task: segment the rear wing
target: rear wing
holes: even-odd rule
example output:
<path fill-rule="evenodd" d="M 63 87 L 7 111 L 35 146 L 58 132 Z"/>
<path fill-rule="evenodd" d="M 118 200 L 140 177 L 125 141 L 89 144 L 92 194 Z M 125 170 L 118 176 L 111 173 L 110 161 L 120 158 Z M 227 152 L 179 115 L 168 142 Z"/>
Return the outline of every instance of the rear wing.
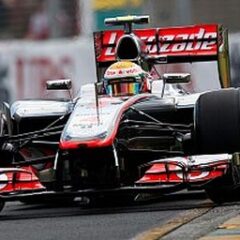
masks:
<path fill-rule="evenodd" d="M 141 42 L 141 52 L 143 48 L 144 56 L 143 61 L 154 64 L 159 64 L 204 61 L 217 61 L 218 65 L 220 80 L 222 87 L 228 87 L 230 84 L 230 78 L 227 31 L 222 25 L 212 24 L 204 24 L 198 25 L 164 28 L 137 29 L 128 34 L 128 36 L 133 35 L 137 37 Z M 108 66 L 115 61 L 119 60 L 116 55 L 119 40 L 125 35 L 127 35 L 123 30 L 107 30 L 94 33 L 95 58 L 98 72 L 97 72 L 99 78 L 100 69 Z"/>

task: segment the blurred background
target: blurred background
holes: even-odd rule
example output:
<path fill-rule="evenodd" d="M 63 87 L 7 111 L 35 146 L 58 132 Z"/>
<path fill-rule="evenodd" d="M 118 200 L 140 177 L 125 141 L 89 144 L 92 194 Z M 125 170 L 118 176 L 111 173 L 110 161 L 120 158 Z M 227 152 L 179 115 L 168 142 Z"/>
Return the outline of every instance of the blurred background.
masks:
<path fill-rule="evenodd" d="M 240 4 L 239 0 L 151 0 L 37 0 L 0 0 L 0 100 L 12 101 L 21 98 L 45 97 L 45 81 L 50 79 L 63 78 L 72 78 L 75 95 L 79 90 L 80 86 L 85 83 L 96 81 L 96 74 L 92 40 L 92 32 L 105 29 L 103 22 L 104 18 L 129 14 L 149 14 L 151 19 L 150 27 L 154 27 L 206 23 L 221 23 L 229 29 L 230 37 L 230 52 L 231 62 L 232 86 L 240 86 L 240 13 L 239 15 Z"/>

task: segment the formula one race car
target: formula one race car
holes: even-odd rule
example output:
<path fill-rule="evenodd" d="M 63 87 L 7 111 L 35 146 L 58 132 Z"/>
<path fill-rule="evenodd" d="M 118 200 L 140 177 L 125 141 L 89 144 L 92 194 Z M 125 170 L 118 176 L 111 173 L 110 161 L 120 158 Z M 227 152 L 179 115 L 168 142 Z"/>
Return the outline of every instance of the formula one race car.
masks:
<path fill-rule="evenodd" d="M 133 24 L 148 24 L 148 16 L 130 16 L 105 19 L 107 25 L 123 25 L 125 30 L 109 30 L 94 33 L 94 40 L 98 82 L 82 86 L 80 97 L 74 99 L 58 100 L 23 100 L 14 102 L 10 107 L 7 103 L 3 103 L 3 109 L 0 120 L 1 145 L 0 164 L 0 197 L 2 208 L 5 201 L 19 200 L 27 202 L 42 199 L 66 198 L 71 199 L 78 196 L 88 197 L 92 201 L 101 198 L 135 199 L 136 195 L 143 193 L 165 194 L 184 189 L 205 189 L 212 200 L 216 202 L 228 201 L 238 196 L 238 188 L 240 181 L 240 163 L 238 151 L 240 150 L 240 89 L 223 89 L 191 94 L 182 85 L 190 82 L 190 73 L 180 73 L 158 72 L 157 67 L 177 63 L 212 61 L 218 62 L 219 84 L 222 88 L 228 88 L 230 84 L 227 31 L 220 25 L 201 25 L 165 28 L 156 28 L 132 30 Z M 52 90 L 65 89 L 70 92 L 71 80 L 47 81 L 47 89 Z"/>

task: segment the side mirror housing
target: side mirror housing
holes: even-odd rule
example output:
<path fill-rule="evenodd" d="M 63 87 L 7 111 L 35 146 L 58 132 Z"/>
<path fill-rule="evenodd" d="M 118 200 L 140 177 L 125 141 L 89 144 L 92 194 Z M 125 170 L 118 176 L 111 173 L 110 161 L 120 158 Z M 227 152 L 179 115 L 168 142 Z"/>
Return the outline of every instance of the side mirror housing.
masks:
<path fill-rule="evenodd" d="M 72 83 L 70 79 L 62 79 L 58 80 L 50 80 L 46 82 L 46 86 L 47 90 L 67 90 L 71 89 L 72 85 Z"/>
<path fill-rule="evenodd" d="M 191 75 L 188 73 L 167 73 L 163 74 L 163 79 L 165 82 L 166 83 L 172 84 L 181 83 L 189 83 L 191 79 L 190 78 Z"/>

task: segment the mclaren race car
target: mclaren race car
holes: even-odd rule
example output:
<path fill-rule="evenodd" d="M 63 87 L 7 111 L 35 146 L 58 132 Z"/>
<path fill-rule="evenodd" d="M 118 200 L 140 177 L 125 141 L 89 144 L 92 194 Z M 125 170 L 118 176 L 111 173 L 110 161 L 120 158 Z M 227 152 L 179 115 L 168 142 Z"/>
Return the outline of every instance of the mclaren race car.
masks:
<path fill-rule="evenodd" d="M 150 193 L 165 194 L 184 189 L 205 189 L 212 200 L 219 203 L 237 197 L 240 180 L 240 162 L 238 153 L 240 149 L 240 90 L 229 88 L 230 84 L 227 32 L 221 25 L 212 24 L 163 28 L 133 29 L 133 24 L 147 24 L 149 16 L 129 16 L 105 19 L 106 25 L 123 26 L 123 30 L 108 30 L 93 33 L 98 82 L 82 86 L 80 96 L 73 99 L 35 100 L 18 100 L 10 106 L 4 102 L 0 120 L 1 145 L 0 164 L 0 199 L 2 208 L 6 201 L 20 200 L 25 202 L 47 199 L 85 197 L 93 201 L 102 198 L 134 199 L 140 193 Z M 220 90 L 191 93 L 183 86 L 191 82 L 191 74 L 184 72 L 159 71 L 158 67 L 181 63 L 205 62 L 217 62 Z M 47 89 L 55 91 L 59 89 L 70 91 L 72 81 L 66 79 L 47 81 Z M 212 80 L 209 76 L 208 83 Z"/>

